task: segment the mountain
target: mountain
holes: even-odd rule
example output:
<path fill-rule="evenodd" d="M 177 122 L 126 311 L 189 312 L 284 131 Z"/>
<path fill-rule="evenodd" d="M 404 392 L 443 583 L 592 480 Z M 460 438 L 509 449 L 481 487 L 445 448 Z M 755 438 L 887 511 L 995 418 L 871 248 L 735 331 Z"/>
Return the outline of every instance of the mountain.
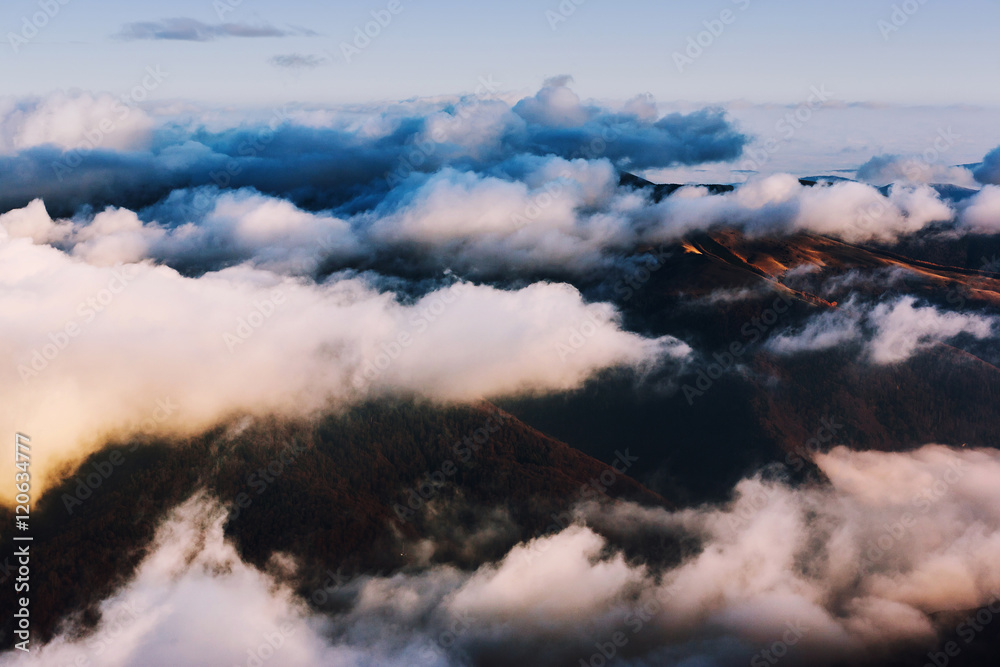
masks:
<path fill-rule="evenodd" d="M 567 512 L 578 498 L 628 498 L 651 506 L 670 507 L 670 503 L 609 466 L 537 431 L 494 406 L 451 407 L 389 400 L 300 421 L 242 418 L 192 439 L 110 443 L 38 499 L 34 514 L 33 628 L 44 640 L 52 637 L 62 620 L 77 617 L 87 626 L 99 621 L 98 604 L 130 579 L 137 564 L 149 554 L 156 527 L 172 509 L 201 489 L 208 491 L 232 508 L 225 530 L 244 560 L 266 570 L 277 552 L 296 558 L 301 565 L 293 583 L 304 591 L 315 590 L 331 569 L 354 575 L 446 563 L 469 569 L 505 555 L 516 543 L 555 531 L 572 522 Z M 0 614 L 12 619 L 14 598 L 0 597 Z M 636 464 L 625 457 L 612 465 L 627 471 Z M 432 553 L 417 553 L 420 542 L 436 544 Z M 0 564 L 0 576 L 13 577 L 9 562 Z M 13 523 L 11 511 L 4 509 L 0 520 Z M 4 554 L 13 553 L 13 543 L 4 539 Z M 4 636 L 11 638 L 9 621 Z"/>
<path fill-rule="evenodd" d="M 776 354 L 764 344 L 771 336 L 800 329 L 818 315 L 843 311 L 850 299 L 889 300 L 910 296 L 926 303 L 970 313 L 986 313 L 1000 304 L 1000 265 L 983 260 L 999 248 L 994 238 L 913 236 L 894 244 L 852 243 L 808 232 L 783 236 L 752 236 L 733 228 L 693 234 L 650 252 L 652 271 L 626 267 L 589 285 L 594 298 L 611 300 L 622 310 L 629 328 L 653 335 L 673 334 L 706 351 L 677 378 L 660 384 L 656 391 L 636 390 L 633 378 L 606 376 L 571 394 L 504 401 L 502 405 L 527 422 L 604 460 L 624 437 L 647 464 L 639 480 L 662 493 L 691 502 L 726 499 L 734 483 L 765 464 L 789 460 L 831 418 L 844 425 L 825 449 L 839 444 L 862 450 L 906 451 L 929 442 L 974 446 L 993 446 L 995 433 L 1000 432 L 1000 414 L 995 409 L 1000 393 L 1000 353 L 992 346 L 967 339 L 951 345 L 940 343 L 898 364 L 870 365 L 856 345 L 790 356 Z M 698 378 L 716 363 L 714 354 L 727 361 L 725 371 L 702 396 Z M 777 299 L 788 300 L 787 309 L 769 324 L 749 325 L 771 311 Z M 735 359 L 726 350 L 736 342 L 745 350 Z M 684 386 L 700 391 L 687 401 Z M 725 461 L 725 466 L 705 466 L 705 460 Z"/>

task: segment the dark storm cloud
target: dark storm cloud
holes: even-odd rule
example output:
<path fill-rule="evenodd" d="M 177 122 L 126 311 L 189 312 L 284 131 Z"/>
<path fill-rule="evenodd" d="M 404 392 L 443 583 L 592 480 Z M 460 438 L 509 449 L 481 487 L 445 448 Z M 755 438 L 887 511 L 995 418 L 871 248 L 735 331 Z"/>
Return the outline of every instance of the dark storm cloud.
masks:
<path fill-rule="evenodd" d="M 100 207 L 115 205 L 136 209 L 155 203 L 177 188 L 212 184 L 222 188 L 253 187 L 264 193 L 287 197 L 303 206 L 325 208 L 341 205 L 352 198 L 386 191 L 384 175 L 394 164 L 404 138 L 392 137 L 368 143 L 342 131 L 286 125 L 272 129 L 266 126 L 237 129 L 220 133 L 197 132 L 196 139 L 154 147 L 151 151 L 115 151 L 105 150 L 63 151 L 51 146 L 34 147 L 11 156 L 0 156 L 0 177 L 6 186 L 0 196 L 0 210 L 23 206 L 34 198 L 43 198 L 53 215 L 70 216 L 82 206 Z"/>
<path fill-rule="evenodd" d="M 637 169 L 733 160 L 740 156 L 750 138 L 737 130 L 720 109 L 705 109 L 686 115 L 676 113 L 657 119 L 655 107 L 650 99 L 636 98 L 621 112 L 617 113 L 581 104 L 579 99 L 568 87 L 571 77 L 561 76 L 546 81 L 542 89 L 533 97 L 522 99 L 512 109 L 527 122 L 526 143 L 533 153 L 553 153 L 563 157 L 596 155 L 608 158 L 622 166 Z"/>
<path fill-rule="evenodd" d="M 984 184 L 1000 185 L 1000 146 L 986 155 L 981 165 L 975 170 L 974 174 L 977 181 Z"/>
<path fill-rule="evenodd" d="M 101 119 L 82 119 L 79 137 L 35 133 L 28 143 L 22 128 L 31 126 L 44 103 L 22 109 L 1 124 L 9 154 L 0 156 L 0 176 L 5 182 L 0 209 L 6 210 L 42 196 L 52 214 L 69 215 L 82 206 L 118 205 L 133 208 L 151 204 L 178 187 L 213 185 L 223 188 L 252 187 L 264 193 L 288 198 L 304 208 L 335 208 L 350 203 L 356 211 L 371 208 L 384 198 L 390 187 L 414 173 L 434 173 L 445 167 L 484 172 L 504 168 L 520 157 L 553 155 L 566 158 L 605 159 L 622 168 L 658 167 L 738 158 L 747 140 L 720 111 L 709 110 L 657 119 L 651 103 L 629 105 L 621 113 L 583 105 L 561 80 L 513 107 L 495 98 L 468 96 L 452 103 L 390 106 L 347 112 L 340 110 L 278 110 L 270 120 L 226 129 L 207 129 L 196 118 L 183 125 L 158 125 L 145 145 L 113 145 L 89 126 Z M 252 34 L 277 28 L 238 30 L 233 24 L 211 27 L 195 22 L 173 21 L 130 28 L 133 38 L 208 40 L 220 35 Z M 277 57 L 272 63 L 282 67 L 314 66 L 314 57 L 294 55 Z M 327 114 L 315 123 L 313 113 Z"/>

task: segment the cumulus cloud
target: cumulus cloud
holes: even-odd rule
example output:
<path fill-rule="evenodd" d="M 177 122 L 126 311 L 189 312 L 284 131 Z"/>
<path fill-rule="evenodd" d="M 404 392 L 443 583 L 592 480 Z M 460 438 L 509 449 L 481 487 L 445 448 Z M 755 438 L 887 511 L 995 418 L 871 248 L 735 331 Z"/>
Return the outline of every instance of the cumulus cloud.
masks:
<path fill-rule="evenodd" d="M 74 233 L 74 225 L 67 221 L 56 222 L 49 215 L 43 201 L 39 199 L 31 202 L 25 207 L 12 210 L 0 215 L 0 225 L 9 237 L 31 239 L 33 243 L 41 245 L 64 241 Z"/>
<path fill-rule="evenodd" d="M 354 209 L 369 208 L 384 198 L 393 184 L 414 173 L 429 174 L 446 167 L 483 172 L 502 167 L 503 162 L 520 157 L 556 155 L 566 159 L 608 159 L 617 166 L 640 168 L 736 159 L 747 141 L 722 111 L 710 110 L 652 118 L 649 105 L 633 104 L 620 111 L 562 100 L 576 96 L 563 85 L 548 84 L 534 101 L 548 112 L 526 112 L 527 119 L 489 83 L 480 93 L 462 97 L 373 106 L 314 110 L 283 108 L 264 122 L 239 119 L 229 124 L 207 123 L 199 117 L 176 118 L 157 128 L 150 146 L 119 139 L 77 149 L 77 137 L 96 132 L 101 120 L 72 105 L 55 105 L 65 117 L 58 127 L 80 129 L 63 139 L 42 137 L 6 142 L 13 154 L 0 159 L 0 175 L 7 185 L 0 195 L 0 210 L 24 205 L 33 198 L 41 198 L 60 215 L 73 216 L 82 205 L 141 208 L 167 196 L 172 189 L 214 184 L 223 188 L 250 187 L 312 209 L 349 205 Z M 587 121 L 571 127 L 554 111 L 558 109 Z M 301 65 L 305 62 L 294 54 L 275 62 L 280 65 Z M 6 103 L 16 111 L 19 103 Z"/>
<path fill-rule="evenodd" d="M 260 267 L 292 274 L 314 272 L 318 265 L 328 259 L 343 259 L 357 255 L 362 249 L 349 223 L 327 213 L 303 211 L 287 200 L 265 196 L 251 189 L 220 191 L 209 188 L 192 191 L 175 191 L 158 207 L 151 212 L 162 211 L 173 216 L 189 214 L 192 218 L 182 217 L 183 224 L 171 228 L 169 234 L 151 250 L 152 256 L 165 260 L 216 265 L 251 259 Z M 159 229 L 152 222 L 145 227 L 155 235 Z"/>
<path fill-rule="evenodd" d="M 868 318 L 875 328 L 875 336 L 869 344 L 869 353 L 874 363 L 889 364 L 904 361 L 933 343 L 945 341 L 964 333 L 979 339 L 987 339 L 993 335 L 994 320 L 980 315 L 949 312 L 941 312 L 931 306 L 920 307 L 915 305 L 916 299 L 912 297 L 905 297 L 893 304 L 878 304 Z"/>
<path fill-rule="evenodd" d="M 192 18 L 164 18 L 158 21 L 134 22 L 123 25 L 116 37 L 125 40 L 173 40 L 205 42 L 225 37 L 279 37 L 293 35 L 316 35 L 311 31 L 299 28 L 288 29 L 280 28 L 264 23 L 256 25 L 232 22 L 216 24 L 207 24 Z"/>
<path fill-rule="evenodd" d="M 644 203 L 643 199 L 617 190 L 618 175 L 610 162 L 551 158 L 527 160 L 516 180 L 447 169 L 404 188 L 366 216 L 360 216 L 357 224 L 367 229 L 371 244 L 385 246 L 411 244 L 452 267 L 483 272 L 516 269 L 561 269 L 580 271 L 609 263 L 614 252 L 634 245 L 638 241 L 630 228 L 632 215 Z"/>
<path fill-rule="evenodd" d="M 969 200 L 960 215 L 961 222 L 968 228 L 976 232 L 990 234 L 1000 232 L 1000 186 L 986 185 L 982 190 Z"/>
<path fill-rule="evenodd" d="M 87 236 L 87 226 L 72 255 L 23 237 L 0 239 L 0 324 L 5 332 L 0 348 L 9 363 L 0 369 L 4 393 L 0 423 L 10 430 L 26 430 L 52 445 L 44 460 L 33 465 L 37 485 L 60 463 L 83 455 L 109 434 L 129 432 L 135 424 L 148 421 L 159 400 L 169 400 L 178 408 L 172 418 L 157 424 L 165 432 L 193 432 L 237 412 L 298 414 L 389 393 L 415 394 L 442 401 L 469 401 L 488 396 L 573 389 L 601 369 L 621 366 L 644 369 L 663 359 L 685 357 L 689 348 L 673 338 L 648 339 L 622 330 L 618 313 L 609 304 L 587 304 L 575 287 L 541 282 L 513 291 L 456 282 L 406 302 L 394 292 L 380 292 L 363 279 L 338 275 L 320 285 L 241 265 L 191 278 L 152 262 L 104 266 L 133 252 L 149 238 L 134 239 L 138 224 L 131 211 L 105 211 L 92 222 L 111 234 Z M 275 219 L 294 225 L 294 217 L 272 216 L 255 208 L 245 234 L 269 236 Z M 253 201 L 232 199 L 229 206 L 255 205 Z M 17 219 L 11 227 L 32 227 Z"/>
<path fill-rule="evenodd" d="M 528 122 L 553 127 L 578 127 L 587 121 L 593 114 L 593 110 L 588 110 L 581 105 L 580 99 L 569 87 L 573 77 L 563 75 L 546 80 L 542 88 L 532 97 L 523 99 L 514 107 L 514 111 Z"/>
<path fill-rule="evenodd" d="M 918 156 L 905 156 L 888 154 L 874 157 L 859 168 L 856 175 L 859 179 L 878 186 L 882 186 L 899 182 L 923 184 L 948 184 L 968 188 L 978 187 L 972 172 L 967 167 L 952 166 L 941 163 L 931 163 Z"/>
<path fill-rule="evenodd" d="M 626 503 L 578 505 L 573 525 L 516 546 L 501 560 L 470 573 L 443 566 L 388 577 L 365 576 L 318 591 L 342 601 L 341 610 L 325 616 L 307 614 L 285 586 L 241 562 L 222 536 L 223 511 L 208 498 L 197 497 L 180 508 L 157 535 L 157 548 L 139 568 L 134 580 L 101 607 L 108 614 L 88 641 L 62 636 L 38 653 L 18 657 L 16 665 L 32 665 L 107 644 L 108 665 L 134 665 L 153 654 L 165 664 L 187 664 L 189 655 L 210 656 L 218 662 L 242 662 L 284 626 L 286 640 L 273 653 L 284 664 L 431 664 L 445 667 L 481 663 L 540 665 L 585 663 L 620 632 L 615 655 L 623 665 L 694 664 L 724 667 L 747 664 L 784 640 L 782 662 L 791 665 L 862 664 L 908 648 L 922 656 L 971 611 L 1000 600 L 1000 578 L 993 563 L 1000 543 L 1000 456 L 995 450 L 957 450 L 932 444 L 910 453 L 853 452 L 839 447 L 815 460 L 828 481 L 797 487 L 758 475 L 739 482 L 729 503 L 673 511 L 645 508 Z M 656 572 L 602 538 L 608 530 L 627 530 L 674 539 L 685 535 L 694 545 L 678 564 Z M 141 610 L 111 639 L 112 612 L 118 607 Z"/>
<path fill-rule="evenodd" d="M 796 178 L 785 173 L 749 182 L 729 193 L 711 195 L 706 187 L 685 187 L 648 209 L 648 236 L 653 241 L 673 240 L 690 231 L 725 225 L 742 227 L 753 233 L 784 233 L 802 231 L 833 235 L 851 241 L 894 240 L 903 235 L 919 231 L 932 222 L 952 220 L 954 211 L 928 186 L 894 186 L 886 197 L 870 185 L 847 181 L 812 187 L 802 185 Z"/>
<path fill-rule="evenodd" d="M 829 349 L 853 342 L 863 343 L 866 357 L 876 364 L 885 365 L 906 361 L 921 351 L 937 343 L 948 341 L 962 334 L 966 334 L 981 340 L 994 336 L 995 319 L 983 315 L 968 313 L 944 312 L 931 305 L 919 306 L 915 297 L 907 296 L 891 302 L 881 303 L 871 307 L 853 300 L 841 308 L 814 317 L 798 330 L 782 332 L 768 341 L 768 348 L 780 354 L 791 354 Z"/>
<path fill-rule="evenodd" d="M 526 139 L 536 153 L 550 152 L 563 156 L 607 157 L 627 168 L 638 169 L 734 160 L 740 156 L 750 138 L 735 129 L 721 109 L 706 109 L 686 115 L 675 113 L 656 119 L 654 106 L 650 97 L 632 101 L 617 113 L 582 104 L 578 96 L 568 87 L 572 77 L 560 76 L 549 79 L 535 96 L 521 100 L 512 110 L 527 122 Z"/>
<path fill-rule="evenodd" d="M 222 267 L 250 260 L 257 266 L 292 275 L 311 274 L 326 260 L 354 256 L 359 252 L 358 242 L 347 222 L 325 215 L 302 211 L 286 200 L 264 196 L 252 190 L 223 191 L 206 189 L 191 191 L 175 191 L 156 211 L 169 211 L 172 217 L 163 225 L 156 221 L 144 222 L 132 210 L 110 207 L 88 219 L 52 219 L 41 200 L 35 200 L 26 207 L 0 215 L 0 224 L 12 238 L 30 238 L 34 243 L 55 245 L 97 266 L 135 263 L 143 259 L 163 259 L 179 267 Z M 184 222 L 171 224 L 179 214 Z"/>
<path fill-rule="evenodd" d="M 134 101 L 128 98 L 117 98 L 109 94 L 72 93 L 58 92 L 43 97 L 18 100 L 0 100 L 0 153 L 13 153 L 40 146 L 51 146 L 66 151 L 77 149 L 91 150 L 126 151 L 147 147 L 152 139 L 154 123 L 151 117 L 135 105 Z M 57 176 L 53 172 L 49 179 L 53 179 Z"/>

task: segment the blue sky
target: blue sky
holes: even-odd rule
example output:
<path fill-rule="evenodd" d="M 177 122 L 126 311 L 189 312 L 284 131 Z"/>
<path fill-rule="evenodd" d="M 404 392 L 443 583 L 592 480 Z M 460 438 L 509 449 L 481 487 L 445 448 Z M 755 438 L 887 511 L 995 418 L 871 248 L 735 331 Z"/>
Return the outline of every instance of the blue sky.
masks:
<path fill-rule="evenodd" d="M 1000 3 L 992 0 L 910 0 L 912 12 L 886 38 L 878 23 L 890 26 L 897 0 L 838 0 L 837 2 L 792 2 L 791 0 L 713 0 L 709 2 L 564 0 L 574 11 L 559 13 L 559 1 L 510 0 L 502 3 L 463 3 L 454 0 L 399 0 L 403 10 L 348 64 L 339 48 L 351 41 L 356 27 L 371 20 L 369 12 L 387 8 L 388 0 L 328 4 L 302 0 L 181 0 L 177 1 L 65 0 L 58 13 L 15 55 L 8 34 L 21 32 L 24 19 L 39 11 L 39 0 L 8 0 L 0 11 L 3 94 L 21 96 L 77 87 L 90 90 L 125 91 L 141 78 L 144 67 L 160 65 L 170 78 L 154 95 L 160 98 L 183 98 L 216 104 L 267 105 L 289 100 L 327 104 L 471 91 L 480 76 L 492 76 L 509 90 L 535 90 L 544 78 L 567 72 L 581 97 L 624 99 L 640 92 L 652 92 L 659 101 L 724 102 L 739 99 L 755 102 L 798 103 L 812 85 L 824 84 L 838 93 L 839 100 L 934 105 L 1000 105 L 1000 91 L 986 76 L 1000 59 L 995 27 L 1000 22 Z M 210 41 L 130 40 L 112 38 L 127 23 L 185 17 L 211 25 L 219 23 L 218 1 L 236 4 L 223 20 L 239 24 L 266 24 L 294 34 L 278 37 L 221 37 Z M 719 36 L 702 37 L 705 49 L 679 72 L 673 53 L 683 52 L 723 11 L 732 11 Z M 317 68 L 290 70 L 268 63 L 273 56 L 295 54 L 325 59 Z M 566 21 L 550 22 L 554 12 Z"/>

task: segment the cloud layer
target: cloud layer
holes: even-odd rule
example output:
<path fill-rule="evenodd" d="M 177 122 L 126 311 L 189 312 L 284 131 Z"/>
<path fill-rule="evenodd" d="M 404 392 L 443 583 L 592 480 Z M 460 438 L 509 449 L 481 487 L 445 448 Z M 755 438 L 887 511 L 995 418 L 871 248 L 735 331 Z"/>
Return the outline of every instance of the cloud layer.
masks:
<path fill-rule="evenodd" d="M 587 304 L 576 289 L 566 284 L 537 283 L 512 291 L 465 283 L 439 286 L 416 298 L 381 290 L 363 278 L 337 274 L 320 285 L 241 265 L 192 278 L 152 263 L 108 265 L 128 254 L 140 255 L 147 242 L 133 213 L 121 210 L 104 212 L 88 226 L 70 231 L 71 223 L 51 224 L 40 205 L 0 217 L 0 262 L 2 353 L 9 363 L 0 369 L 4 393 L 0 421 L 5 429 L 26 431 L 53 445 L 45 461 L 35 464 L 37 485 L 58 463 L 80 457 L 109 434 L 126 432 L 149 420 L 160 400 L 172 400 L 178 411 L 152 429 L 167 432 L 194 432 L 238 412 L 298 414 L 390 393 L 414 394 L 442 401 L 471 401 L 482 397 L 572 389 L 602 369 L 624 366 L 642 370 L 669 358 L 684 358 L 689 349 L 674 338 L 647 338 L 622 330 L 618 313 L 608 304 Z M 245 233 L 266 233 L 275 220 L 294 225 L 294 218 L 262 215 L 259 225 L 251 215 Z M 49 245 L 34 245 L 71 235 L 78 239 L 71 256 Z"/>
<path fill-rule="evenodd" d="M 182 270 L 213 270 L 249 260 L 257 266 L 293 276 L 365 266 L 399 271 L 404 256 L 411 269 L 433 274 L 448 268 L 473 277 L 555 273 L 578 275 L 617 264 L 622 256 L 651 245 L 678 242 L 688 233 L 732 226 L 753 235 L 780 235 L 802 232 L 834 235 L 851 241 L 890 241 L 955 217 L 955 211 L 927 186 L 896 186 L 886 197 L 868 185 L 850 182 L 809 188 L 786 174 L 751 182 L 731 193 L 712 195 L 705 188 L 685 187 L 655 204 L 650 192 L 618 187 L 618 174 L 610 161 L 527 156 L 504 164 L 505 173 L 480 173 L 446 167 L 431 175 L 412 174 L 372 208 L 354 213 L 303 209 L 286 199 L 264 194 L 252 188 L 222 189 L 212 186 L 173 190 L 164 200 L 139 211 L 113 207 L 71 219 L 53 218 L 39 199 L 3 215 L 10 233 L 57 246 L 98 265 L 153 259 Z M 959 217 L 966 230 L 989 230 L 992 220 L 991 190 L 985 190 L 968 202 Z"/>
<path fill-rule="evenodd" d="M 192 236 L 217 234 L 216 198 L 276 199 L 296 217 L 307 214 L 351 228 L 340 239 L 371 256 L 416 247 L 429 256 L 455 258 L 461 266 L 498 270 L 551 268 L 579 271 L 606 264 L 618 252 L 718 226 L 738 226 L 755 233 L 815 232 L 855 241 L 891 241 L 937 224 L 960 224 L 959 232 L 993 230 L 987 189 L 974 199 L 978 207 L 946 202 L 927 182 L 943 180 L 970 185 L 966 171 L 945 173 L 934 166 L 894 156 L 879 156 L 861 169 L 863 178 L 896 183 L 885 190 L 849 180 L 810 188 L 785 173 L 752 180 L 733 192 L 713 195 L 701 188 L 685 188 L 656 203 L 647 191 L 626 192 L 616 188 L 618 172 L 737 159 L 748 139 L 720 111 L 711 109 L 661 116 L 650 98 L 640 96 L 615 109 L 580 101 L 565 76 L 549 80 L 535 96 L 509 99 L 486 79 L 474 95 L 336 110 L 285 107 L 252 119 L 182 112 L 166 106 L 141 108 L 135 100 L 79 93 L 0 103 L 0 178 L 4 179 L 0 210 L 23 207 L 40 198 L 54 216 L 83 222 L 108 206 L 131 209 L 145 222 L 176 229 L 190 223 Z M 183 244 L 167 243 L 153 250 L 159 260 L 193 261 Z M 298 232 L 297 243 L 326 238 L 324 222 Z M 341 267 L 348 253 L 333 253 L 333 265 Z M 308 64 L 291 55 L 279 65 Z M 222 262 L 230 250 L 214 253 Z M 254 254 L 234 248 L 237 257 Z"/>
<path fill-rule="evenodd" d="M 995 452 L 929 446 L 907 454 L 835 450 L 816 459 L 830 483 L 794 487 L 758 476 L 737 484 L 731 503 L 677 511 L 647 509 L 625 503 L 579 506 L 571 526 L 519 545 L 498 562 L 469 573 L 443 566 L 389 577 L 365 577 L 321 589 L 309 597 L 340 600 L 343 610 L 327 616 L 311 616 L 285 586 L 242 563 L 224 540 L 221 525 L 226 513 L 209 499 L 197 496 L 179 509 L 158 534 L 157 547 L 127 587 L 102 605 L 106 617 L 87 640 L 59 638 L 40 653 L 15 659 L 14 665 L 52 664 L 101 647 L 104 665 L 189 664 L 194 659 L 245 664 L 253 651 L 275 656 L 282 664 L 405 665 L 570 664 L 609 652 L 624 665 L 683 664 L 729 666 L 777 655 L 788 665 L 861 664 L 909 647 L 916 657 L 937 646 L 940 634 L 958 629 L 967 644 L 982 638 L 964 620 L 970 610 L 997 604 L 1000 585 L 993 558 L 1000 545 L 1000 456 Z M 610 530 L 695 539 L 697 546 L 675 566 L 657 572 L 610 545 L 601 533 Z M 295 566 L 278 558 L 275 572 Z"/>
<path fill-rule="evenodd" d="M 220 187 L 251 187 L 311 208 L 338 206 L 369 207 L 383 198 L 394 183 L 414 173 L 429 174 L 449 166 L 465 170 L 488 171 L 511 159 L 527 155 L 610 160 L 620 167 L 637 168 L 737 159 L 747 141 L 722 111 L 709 109 L 659 118 L 652 103 L 632 103 L 617 111 L 581 102 L 562 79 L 547 83 L 539 94 L 516 103 L 506 101 L 492 81 L 485 81 L 474 95 L 336 110 L 275 109 L 262 119 L 206 123 L 215 113 L 174 115 L 159 127 L 151 146 L 128 141 L 114 111 L 93 111 L 89 94 L 55 95 L 32 103 L 38 108 L 24 108 L 25 102 L 11 101 L 0 112 L 0 175 L 8 184 L 0 201 L 0 210 L 23 205 L 38 196 L 61 214 L 70 215 L 83 205 L 145 206 L 157 201 L 176 188 L 215 184 Z M 219 31 L 206 25 L 144 24 L 139 34 L 153 36 L 165 34 L 192 39 L 209 39 Z M 39 123 L 48 107 L 61 109 L 60 137 L 35 133 L 25 140 L 23 126 Z M 300 57 L 286 57 L 275 62 L 280 65 L 304 65 Z"/>

